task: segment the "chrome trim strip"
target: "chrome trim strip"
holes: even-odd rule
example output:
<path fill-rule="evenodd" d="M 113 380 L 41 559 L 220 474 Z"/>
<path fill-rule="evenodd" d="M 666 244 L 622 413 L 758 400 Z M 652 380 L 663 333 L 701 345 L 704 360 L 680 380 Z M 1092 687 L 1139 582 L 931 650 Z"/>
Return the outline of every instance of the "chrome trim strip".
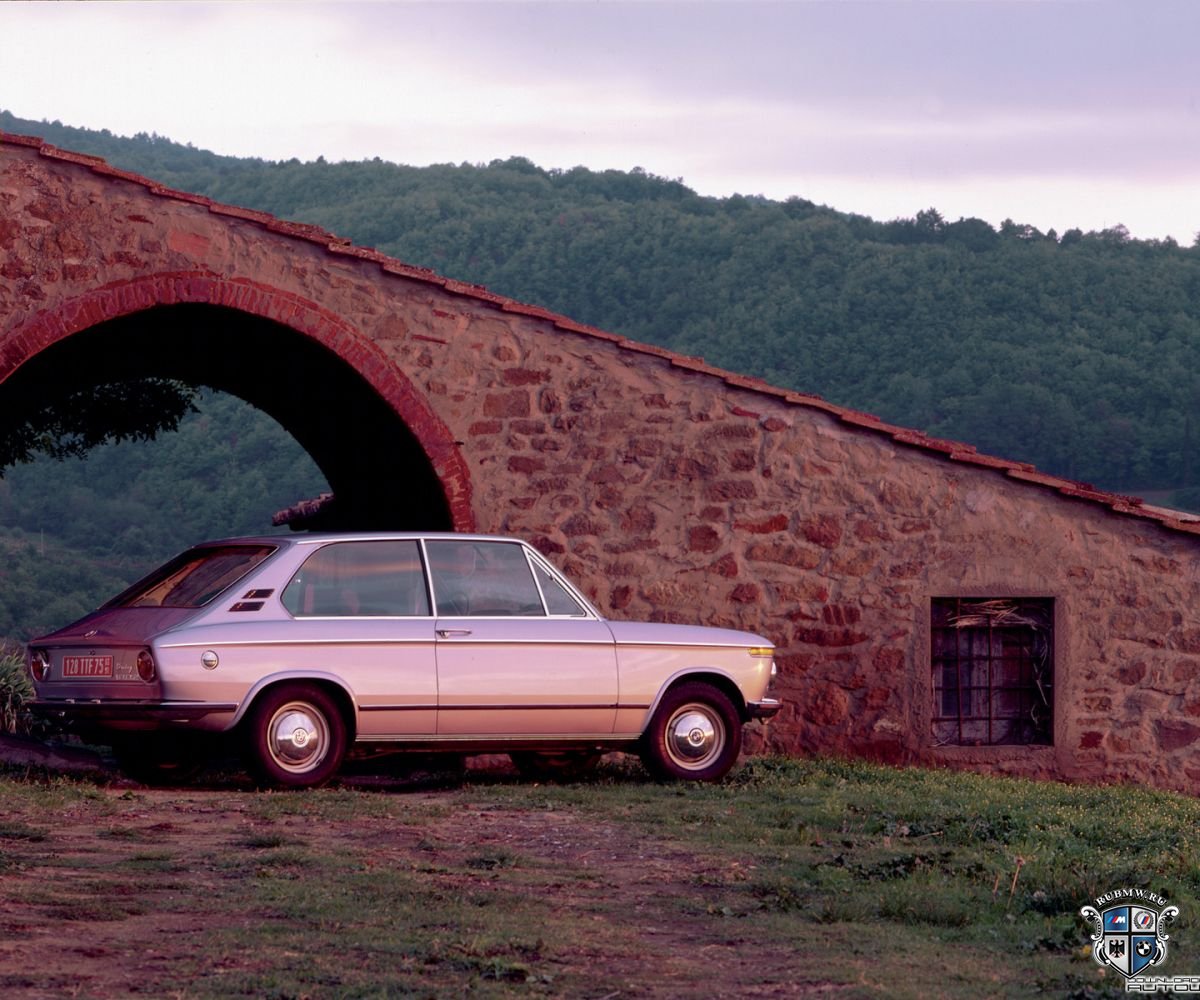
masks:
<path fill-rule="evenodd" d="M 382 712 L 396 712 L 425 711 L 436 710 L 438 706 L 434 703 L 426 704 L 384 705 L 376 704 L 366 705 L 360 704 L 357 706 L 360 713 Z"/>
<path fill-rule="evenodd" d="M 150 710 L 159 710 L 172 711 L 182 709 L 201 708 L 209 710 L 234 710 L 239 703 L 195 701 L 166 701 L 126 698 L 109 698 L 63 697 L 59 696 L 36 699 L 25 704 L 41 707 L 80 707 L 135 707 Z"/>
<path fill-rule="evenodd" d="M 481 645 L 572 645 L 613 646 L 623 652 L 646 648 L 673 648 L 697 650 L 712 649 L 750 649 L 746 643 L 696 643 L 664 640 L 621 643 L 610 639 L 583 639 L 561 638 L 533 639 L 506 639 L 498 638 L 454 639 L 455 644 L 469 643 Z M 306 645 L 379 645 L 432 643 L 436 641 L 435 631 L 431 628 L 429 637 L 322 638 L 229 640 L 216 642 L 205 641 L 157 643 L 160 648 L 183 648 L 219 646 Z M 417 618 L 395 617 L 388 618 L 360 617 L 295 619 L 307 621 L 426 621 L 432 623 L 436 621 L 526 621 L 533 622 L 556 621 L 581 621 L 586 619 L 564 617 L 534 618 L 455 616 L 443 616 L 439 618 Z M 63 648 L 65 643 L 49 648 Z M 264 624 L 266 620 L 260 619 L 257 624 Z"/>
<path fill-rule="evenodd" d="M 275 646 L 382 645 L 434 645 L 435 639 L 432 633 L 429 637 L 409 638 L 327 639 L 316 638 L 310 639 L 274 639 L 176 642 L 172 643 L 161 642 L 156 644 L 159 649 L 217 648 Z"/>
<path fill-rule="evenodd" d="M 634 742 L 641 738 L 641 732 L 616 733 L 607 732 L 588 734 L 488 734 L 462 735 L 422 734 L 372 735 L 357 737 L 354 742 L 366 745 L 389 743 L 453 744 L 479 745 L 488 744 L 499 746 L 516 743 L 532 747 L 548 744 L 600 744 L 604 746 Z"/>
<path fill-rule="evenodd" d="M 574 710 L 584 711 L 603 710 L 614 710 L 621 707 L 613 703 L 520 704 L 503 704 L 487 703 L 485 704 L 440 704 L 436 706 L 439 711 L 520 711 L 543 710 L 563 711 Z"/>
<path fill-rule="evenodd" d="M 469 644 L 479 645 L 548 646 L 556 645 L 613 647 L 612 640 L 572 639 L 551 640 L 531 639 L 461 639 L 456 637 L 442 641 L 431 631 L 430 636 L 410 638 L 399 637 L 355 638 L 270 639 L 180 642 L 156 644 L 162 649 L 215 648 L 275 646 L 327 646 L 374 645 L 378 646 L 407 645 L 434 645 L 441 641 L 452 642 L 456 645 Z"/>
<path fill-rule="evenodd" d="M 708 649 L 741 649 L 748 650 L 753 647 L 751 643 L 731 642 L 727 643 L 711 642 L 695 643 L 697 642 L 663 640 L 659 641 L 649 640 L 638 640 L 634 641 L 617 642 L 617 647 L 621 650 L 632 650 L 644 647 L 670 647 L 699 650 Z M 754 657 L 765 659 L 765 657 Z"/>
<path fill-rule="evenodd" d="M 615 644 L 610 640 L 576 639 L 510 639 L 478 637 L 468 638 L 453 634 L 443 639 L 439 635 L 439 646 L 443 643 L 456 645 L 503 646 L 537 646 L 542 647 L 565 646 L 594 646 L 611 648 Z M 457 632 L 461 630 L 446 629 L 438 631 Z"/>
<path fill-rule="evenodd" d="M 495 704 L 438 704 L 434 703 L 422 704 L 374 704 L 366 705 L 359 703 L 358 710 L 364 713 L 394 711 L 399 712 L 437 710 L 442 711 L 515 711 L 548 710 L 560 711 L 573 710 L 636 710 L 643 711 L 649 708 L 649 704 L 602 703 L 556 704 L 519 704 L 515 705 Z"/>
<path fill-rule="evenodd" d="M 111 720 L 124 721 L 143 719 L 159 722 L 190 721 L 216 714 L 232 714 L 240 707 L 235 703 L 181 702 L 150 702 L 131 699 L 41 699 L 25 703 L 31 711 L 39 715 L 51 715 L 67 719 L 102 722 Z"/>
<path fill-rule="evenodd" d="M 623 652 L 643 648 L 673 648 L 697 650 L 712 649 L 749 649 L 748 645 L 740 643 L 719 644 L 664 641 L 656 642 L 617 643 L 610 639 L 577 639 L 565 638 L 535 639 L 508 639 L 494 638 L 454 639 L 455 644 L 470 643 L 480 645 L 582 645 L 614 647 Z M 429 637 L 401 638 L 334 638 L 235 640 L 215 643 L 208 642 L 160 643 L 160 648 L 182 648 L 217 645 L 235 646 L 288 645 L 369 645 L 433 643 L 437 634 L 432 629 Z M 447 622 L 475 620 L 502 621 L 518 620 L 510 618 L 493 618 L 451 617 L 436 619 Z M 584 619 L 520 619 L 539 621 L 552 620 L 579 621 Z M 320 619 L 342 621 L 365 620 L 378 621 L 382 619 L 345 619 Z"/>

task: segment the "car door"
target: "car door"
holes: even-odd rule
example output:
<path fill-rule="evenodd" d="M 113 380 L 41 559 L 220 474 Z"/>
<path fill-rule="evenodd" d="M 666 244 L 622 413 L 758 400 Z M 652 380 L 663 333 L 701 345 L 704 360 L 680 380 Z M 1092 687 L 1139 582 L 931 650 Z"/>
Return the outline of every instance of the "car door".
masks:
<path fill-rule="evenodd" d="M 289 635 L 288 663 L 294 668 L 336 675 L 351 690 L 359 713 L 357 739 L 387 741 L 430 736 L 436 732 L 437 676 L 434 623 L 417 539 L 369 539 L 327 543 L 306 560 L 284 590 L 282 601 L 294 618 Z"/>
<path fill-rule="evenodd" d="M 438 539 L 425 541 L 437 614 L 438 738 L 583 738 L 611 736 L 616 714 L 618 679 L 614 641 L 611 632 L 516 541 Z"/>

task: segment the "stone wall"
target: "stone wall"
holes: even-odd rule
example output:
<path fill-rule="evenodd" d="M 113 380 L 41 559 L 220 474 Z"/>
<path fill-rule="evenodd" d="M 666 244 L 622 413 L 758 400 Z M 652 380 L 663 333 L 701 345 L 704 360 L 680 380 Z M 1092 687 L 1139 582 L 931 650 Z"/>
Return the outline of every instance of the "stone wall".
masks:
<path fill-rule="evenodd" d="M 717 624 L 759 631 L 777 645 L 785 710 L 751 745 L 789 752 L 836 752 L 1067 779 L 1140 782 L 1192 790 L 1200 778 L 1200 584 L 1196 526 L 1141 506 L 853 413 L 617 338 L 353 248 L 317 231 L 162 191 L 89 160 L 0 142 L 0 380 L 42 350 L 100 322 L 162 301 L 215 302 L 271 318 L 351 359 L 414 426 L 454 499 L 457 526 L 529 537 L 613 616 Z M 949 597 L 1053 597 L 1055 604 L 1055 717 L 1052 747 L 934 747 L 931 740 L 930 600 Z"/>
<path fill-rule="evenodd" d="M 532 537 L 614 615 L 715 623 L 759 631 L 777 644 L 785 711 L 771 726 L 767 742 L 774 749 L 838 751 L 897 761 L 937 762 L 1040 776 L 1139 781 L 1189 788 L 1200 778 L 1200 624 L 1192 611 L 1199 596 L 1195 538 L 1012 478 L 1006 471 L 952 461 L 821 413 L 673 369 L 669 362 L 592 344 L 535 334 L 517 346 L 502 336 L 472 343 L 473 375 L 460 374 L 476 404 L 459 413 L 437 408 L 467 441 L 481 527 Z M 1056 610 L 1056 721 L 1052 748 L 930 747 L 930 601 L 945 596 L 1054 598 Z"/>

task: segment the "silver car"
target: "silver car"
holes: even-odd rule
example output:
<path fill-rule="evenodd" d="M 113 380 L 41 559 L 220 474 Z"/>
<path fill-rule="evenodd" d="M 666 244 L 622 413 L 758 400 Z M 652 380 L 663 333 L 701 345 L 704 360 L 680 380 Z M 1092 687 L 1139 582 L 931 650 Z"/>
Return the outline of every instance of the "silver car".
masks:
<path fill-rule="evenodd" d="M 608 750 L 636 751 L 657 777 L 716 781 L 728 772 L 740 752 L 743 723 L 775 715 L 780 703 L 767 695 L 774 671 L 772 643 L 758 635 L 716 628 L 607 620 L 533 547 L 512 538 L 450 534 L 341 534 L 231 539 L 194 546 L 79 621 L 29 644 L 29 665 L 36 691 L 33 711 L 115 747 L 123 764 L 143 778 L 180 776 L 224 734 L 235 735 L 257 777 L 271 786 L 296 788 L 322 785 L 337 773 L 347 755 L 402 750 L 510 753 L 522 769 L 587 766 Z"/>

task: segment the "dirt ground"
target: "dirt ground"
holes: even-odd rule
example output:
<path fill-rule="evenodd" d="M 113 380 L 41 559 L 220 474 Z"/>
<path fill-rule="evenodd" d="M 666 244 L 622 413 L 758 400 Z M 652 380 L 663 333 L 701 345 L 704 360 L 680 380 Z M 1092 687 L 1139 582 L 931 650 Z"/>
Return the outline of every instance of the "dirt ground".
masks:
<path fill-rule="evenodd" d="M 579 956 L 597 990 L 583 995 L 605 1000 L 632 997 L 779 997 L 853 994 L 833 984 L 796 983 L 799 953 L 749 939 L 729 921 L 715 920 L 694 905 L 702 887 L 744 877 L 734 862 L 707 860 L 669 843 L 640 836 L 626 824 L 598 822 L 573 810 L 473 806 L 471 795 L 453 788 L 371 786 L 380 794 L 399 797 L 423 818 L 411 827 L 371 816 L 303 826 L 303 840 L 315 854 L 371 841 L 389 864 L 418 868 L 429 863 L 429 843 L 438 844 L 438 863 L 479 893 L 493 883 L 491 873 L 471 870 L 470 858 L 508 852 L 523 859 L 522 884 L 553 899 L 553 911 L 603 922 L 620 913 L 620 937 L 637 945 Z M 144 984 L 167 981 L 172 970 L 184 969 L 208 918 L 156 903 L 155 894 L 181 892 L 203 896 L 229 875 L 200 863 L 161 879 L 163 889 L 140 888 L 136 907 L 97 919 L 82 919 L 90 905 L 121 906 L 118 886 L 106 892 L 106 882 L 159 841 L 176 857 L 216 858 L 255 829 L 251 790 L 194 788 L 158 789 L 118 782 L 99 790 L 111 800 L 104 822 L 126 836 L 97 836 L 94 809 L 66 809 L 47 838 L 24 840 L 10 832 L 2 844 L 7 862 L 0 870 L 0 983 L 4 997 L 114 997 L 146 994 Z M 45 886 L 82 870 L 87 884 L 61 886 L 61 905 L 46 905 Z M 192 993 L 184 979 L 173 996 L 186 997 Z M 241 958 L 250 968 L 253 953 Z"/>

